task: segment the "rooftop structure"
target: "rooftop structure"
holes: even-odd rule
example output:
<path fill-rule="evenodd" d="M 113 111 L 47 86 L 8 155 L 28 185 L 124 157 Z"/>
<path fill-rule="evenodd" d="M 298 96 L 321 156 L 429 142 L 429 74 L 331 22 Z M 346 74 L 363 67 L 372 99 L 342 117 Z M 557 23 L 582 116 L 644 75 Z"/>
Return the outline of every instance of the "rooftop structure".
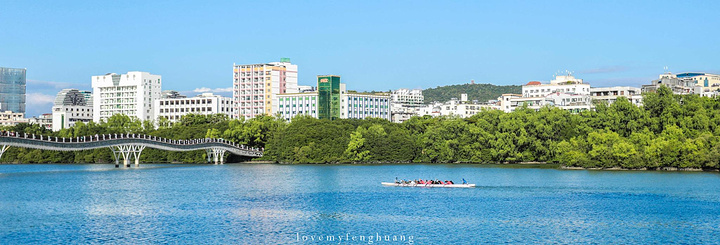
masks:
<path fill-rule="evenodd" d="M 93 103 L 92 94 L 88 91 L 81 91 L 77 89 L 62 89 L 57 95 L 52 110 L 51 118 L 52 122 L 52 130 L 57 131 L 74 126 L 76 122 L 82 122 L 86 123 L 92 121 L 93 117 Z"/>
<path fill-rule="evenodd" d="M 181 94 L 177 91 L 171 90 L 166 90 L 161 92 L 161 98 L 165 99 L 166 98 L 187 98 L 187 96 Z"/>

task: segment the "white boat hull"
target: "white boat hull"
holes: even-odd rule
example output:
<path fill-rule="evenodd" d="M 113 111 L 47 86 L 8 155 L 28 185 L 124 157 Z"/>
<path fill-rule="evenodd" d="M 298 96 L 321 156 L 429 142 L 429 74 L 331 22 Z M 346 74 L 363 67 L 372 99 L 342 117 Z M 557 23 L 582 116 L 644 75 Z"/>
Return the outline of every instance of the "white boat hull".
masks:
<path fill-rule="evenodd" d="M 430 187 L 449 188 L 471 188 L 477 186 L 474 184 L 401 184 L 389 182 L 382 182 L 380 183 L 384 186 L 388 186 L 409 187 Z"/>

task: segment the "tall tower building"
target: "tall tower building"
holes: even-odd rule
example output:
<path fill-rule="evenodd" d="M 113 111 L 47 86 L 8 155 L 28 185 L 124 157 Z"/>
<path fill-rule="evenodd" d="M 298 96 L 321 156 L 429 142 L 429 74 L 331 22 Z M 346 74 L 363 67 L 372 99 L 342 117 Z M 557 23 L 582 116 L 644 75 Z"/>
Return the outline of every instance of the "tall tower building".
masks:
<path fill-rule="evenodd" d="M 263 64 L 233 65 L 233 100 L 235 105 L 233 118 L 238 118 L 242 116 L 246 118 L 251 118 L 263 114 L 272 115 L 272 112 L 278 110 L 278 105 L 271 103 L 278 94 L 293 93 L 298 93 L 298 66 L 291 64 L 289 59 L 284 58 L 279 62 L 274 62 Z"/>
<path fill-rule="evenodd" d="M 154 112 L 152 107 L 155 100 L 159 99 L 161 95 L 161 76 L 152 74 L 145 72 L 134 71 L 119 75 L 114 73 L 109 73 L 104 76 L 92 76 L 93 98 L 93 121 L 98 122 L 102 120 L 106 120 L 115 114 L 123 114 L 143 120 L 148 120 L 155 119 Z"/>
<path fill-rule="evenodd" d="M 341 90 L 340 77 L 335 75 L 322 75 L 318 77 L 318 102 L 317 106 L 318 110 L 317 113 L 319 119 L 329 119 L 334 120 L 340 118 L 340 98 Z"/>
<path fill-rule="evenodd" d="M 0 112 L 10 111 L 16 113 L 25 113 L 26 91 L 26 69 L 22 68 L 8 68 L 0 67 Z"/>

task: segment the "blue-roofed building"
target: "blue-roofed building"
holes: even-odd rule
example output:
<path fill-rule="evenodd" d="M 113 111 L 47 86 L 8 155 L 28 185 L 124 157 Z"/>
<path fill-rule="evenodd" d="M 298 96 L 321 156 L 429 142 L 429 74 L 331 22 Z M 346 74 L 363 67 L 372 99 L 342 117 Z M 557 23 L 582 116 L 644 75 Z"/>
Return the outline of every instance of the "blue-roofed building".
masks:
<path fill-rule="evenodd" d="M 703 87 L 703 92 L 712 92 L 720 90 L 720 75 L 706 73 L 692 72 L 686 73 L 680 73 L 675 75 L 677 78 L 689 80 L 693 82 L 698 86 Z"/>

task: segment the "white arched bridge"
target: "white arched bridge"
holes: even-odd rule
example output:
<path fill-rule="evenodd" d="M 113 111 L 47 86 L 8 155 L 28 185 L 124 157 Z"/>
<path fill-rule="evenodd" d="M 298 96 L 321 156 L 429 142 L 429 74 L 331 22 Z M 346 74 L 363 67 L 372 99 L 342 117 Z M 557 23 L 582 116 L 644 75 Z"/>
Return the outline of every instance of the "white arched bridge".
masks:
<path fill-rule="evenodd" d="M 206 150 L 208 161 L 223 165 L 225 152 L 241 156 L 254 157 L 263 157 L 263 149 L 247 147 L 222 139 L 211 138 L 184 140 L 175 140 L 155 136 L 138 134 L 107 134 L 67 138 L 11 132 L 1 132 L 0 137 L 0 158 L 10 146 L 16 147 L 60 151 L 77 151 L 101 148 L 110 148 L 114 155 L 116 168 L 120 166 L 121 158 L 124 166 L 129 167 L 132 159 L 138 167 L 140 155 L 146 147 L 163 150 L 174 151 L 183 151 Z"/>

